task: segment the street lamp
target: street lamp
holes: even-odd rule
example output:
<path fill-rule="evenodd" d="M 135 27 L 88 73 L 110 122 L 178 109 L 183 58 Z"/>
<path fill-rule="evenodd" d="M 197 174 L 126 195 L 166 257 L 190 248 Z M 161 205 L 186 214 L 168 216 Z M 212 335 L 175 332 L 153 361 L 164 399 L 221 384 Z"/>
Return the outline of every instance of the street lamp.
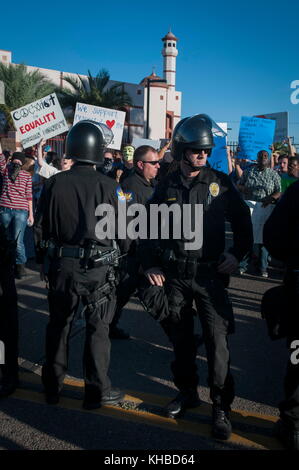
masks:
<path fill-rule="evenodd" d="M 147 78 L 147 111 L 146 130 L 146 137 L 148 140 L 149 136 L 149 115 L 150 97 L 150 83 L 165 83 L 167 82 L 166 79 L 153 79 Z"/>

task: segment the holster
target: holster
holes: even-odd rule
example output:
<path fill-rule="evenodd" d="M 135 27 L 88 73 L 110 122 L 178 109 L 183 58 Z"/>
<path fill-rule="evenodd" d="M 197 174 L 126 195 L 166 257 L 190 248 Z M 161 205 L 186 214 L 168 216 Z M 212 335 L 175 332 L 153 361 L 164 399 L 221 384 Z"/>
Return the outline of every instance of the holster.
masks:
<path fill-rule="evenodd" d="M 80 259 L 82 267 L 86 270 L 108 265 L 113 266 L 117 265 L 119 256 L 119 252 L 118 248 L 103 248 L 98 246 L 92 241 L 88 241 L 84 247 L 80 246 L 60 246 L 55 241 L 50 239 L 51 240 L 40 242 L 40 248 L 44 253 L 44 263 L 45 273 L 47 273 L 46 269 L 49 268 L 50 260 L 56 258 L 71 258 Z"/>

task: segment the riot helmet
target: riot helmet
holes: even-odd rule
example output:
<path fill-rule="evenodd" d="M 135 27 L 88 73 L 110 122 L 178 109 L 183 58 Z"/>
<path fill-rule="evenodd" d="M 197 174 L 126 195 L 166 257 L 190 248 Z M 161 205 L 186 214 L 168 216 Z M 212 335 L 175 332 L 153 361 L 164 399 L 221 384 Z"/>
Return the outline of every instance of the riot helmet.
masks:
<path fill-rule="evenodd" d="M 113 132 L 104 124 L 89 120 L 82 120 L 75 124 L 70 130 L 66 139 L 66 152 L 65 157 L 76 161 L 98 165 L 103 164 L 103 156 L 105 148 L 113 141 Z"/>
<path fill-rule="evenodd" d="M 214 123 L 210 117 L 204 114 L 199 114 L 194 116 L 183 119 L 177 124 L 173 132 L 171 153 L 175 160 L 180 160 L 183 158 L 184 152 L 187 148 L 200 149 L 206 149 L 210 153 L 211 149 L 214 147 L 213 134 Z"/>

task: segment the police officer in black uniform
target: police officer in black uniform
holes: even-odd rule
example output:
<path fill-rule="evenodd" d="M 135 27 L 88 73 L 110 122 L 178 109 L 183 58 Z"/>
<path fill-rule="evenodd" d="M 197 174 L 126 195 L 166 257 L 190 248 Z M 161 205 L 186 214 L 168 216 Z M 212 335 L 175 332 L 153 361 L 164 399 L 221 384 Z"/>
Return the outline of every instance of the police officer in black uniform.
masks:
<path fill-rule="evenodd" d="M 17 295 L 15 283 L 14 272 L 16 249 L 16 242 L 9 239 L 6 229 L 0 225 L 0 342 L 0 398 L 3 398 L 13 393 L 18 385 L 18 316 Z"/>
<path fill-rule="evenodd" d="M 84 367 L 85 391 L 83 407 L 87 409 L 97 408 L 104 404 L 114 404 L 122 401 L 124 395 L 119 389 L 112 389 L 107 373 L 110 359 L 109 327 L 115 307 L 115 278 L 114 267 L 118 254 L 111 239 L 99 236 L 96 225 L 102 219 L 95 214 L 104 203 L 113 208 L 117 218 L 118 200 L 118 185 L 110 178 L 95 171 L 95 165 L 102 164 L 104 147 L 111 142 L 113 134 L 106 126 L 89 121 L 82 121 L 73 126 L 66 139 L 66 157 L 76 161 L 70 171 L 59 173 L 46 181 L 39 205 L 35 228 L 38 262 L 42 262 L 49 284 L 48 298 L 50 318 L 46 334 L 46 361 L 43 367 L 42 376 L 47 402 L 52 405 L 58 402 L 68 364 L 68 344 L 71 327 L 80 298 L 85 307 L 86 327 L 86 334 L 83 363 Z"/>
<path fill-rule="evenodd" d="M 156 178 L 160 166 L 158 153 L 152 146 L 144 145 L 139 147 L 135 150 L 133 158 L 134 166 L 134 170 L 131 175 L 124 179 L 121 183 L 122 190 L 130 204 L 140 204 L 145 205 L 152 196 L 156 182 Z M 130 337 L 128 333 L 117 326 L 120 319 L 122 310 L 129 300 L 138 286 L 139 276 L 140 261 L 137 248 L 138 244 L 137 240 L 133 240 L 129 250 L 128 256 L 124 258 L 121 280 L 117 288 L 117 304 L 115 314 L 110 326 L 110 338 L 117 339 L 127 339 Z"/>
<path fill-rule="evenodd" d="M 283 309 L 280 313 L 286 336 L 290 357 L 287 366 L 287 370 L 284 383 L 285 395 L 284 399 L 279 405 L 280 415 L 280 419 L 275 428 L 275 433 L 282 442 L 289 448 L 295 450 L 299 450 L 299 181 L 292 184 L 287 190 L 277 204 L 264 226 L 263 239 L 265 245 L 271 255 L 286 264 L 286 271 L 284 279 L 284 286 L 285 298 L 283 301 Z M 275 304 L 271 310 L 271 314 L 275 309 Z M 272 301 L 277 302 L 274 297 Z"/>
<path fill-rule="evenodd" d="M 229 410 L 234 397 L 234 386 L 230 368 L 230 359 L 227 335 L 234 332 L 232 307 L 226 292 L 230 274 L 237 268 L 239 262 L 252 248 L 252 228 L 249 210 L 226 174 L 205 166 L 213 146 L 212 121 L 207 115 L 197 115 L 180 121 L 174 131 L 172 141 L 172 156 L 180 162 L 179 169 L 171 174 L 158 185 L 150 204 L 177 204 L 182 210 L 183 204 L 191 205 L 191 224 L 196 218 L 194 210 L 200 210 L 195 204 L 203 204 L 203 226 L 195 227 L 195 231 L 203 230 L 203 243 L 201 248 L 186 249 L 186 237 L 175 239 L 171 233 L 168 239 L 150 240 L 145 241 L 142 262 L 146 277 L 152 286 L 163 286 L 168 298 L 169 315 L 161 324 L 173 345 L 175 358 L 172 364 L 174 383 L 180 392 L 176 398 L 166 406 L 166 412 L 169 417 L 180 417 L 186 408 L 197 406 L 200 402 L 197 390 L 198 380 L 196 369 L 196 339 L 194 333 L 194 312 L 192 305 L 195 299 L 197 313 L 201 321 L 208 362 L 210 394 L 213 405 L 213 434 L 216 438 L 228 439 L 231 433 L 231 424 L 229 420 Z M 233 234 L 233 246 L 225 253 L 225 219 L 230 221 Z M 183 215 L 179 222 L 183 224 Z"/>

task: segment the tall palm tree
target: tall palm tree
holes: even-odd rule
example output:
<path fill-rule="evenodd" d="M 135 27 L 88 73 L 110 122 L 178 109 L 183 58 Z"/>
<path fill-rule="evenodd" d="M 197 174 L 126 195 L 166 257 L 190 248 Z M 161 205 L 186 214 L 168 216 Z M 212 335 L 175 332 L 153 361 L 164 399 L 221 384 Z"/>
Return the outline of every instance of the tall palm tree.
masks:
<path fill-rule="evenodd" d="M 10 111 L 16 109 L 39 99 L 55 91 L 56 86 L 37 70 L 33 71 L 27 71 L 27 68 L 25 64 L 16 65 L 12 64 L 7 64 L 0 63 L 0 80 L 5 84 L 5 104 L 0 106 L 2 112 L 6 115 L 9 129 L 14 127 L 10 116 Z"/>
<path fill-rule="evenodd" d="M 78 78 L 74 78 L 70 76 L 63 78 L 67 83 L 71 85 L 72 89 L 64 88 L 58 92 L 59 99 L 63 107 L 67 108 L 71 108 L 74 113 L 77 101 L 78 102 L 114 109 L 118 109 L 124 106 L 132 106 L 132 101 L 127 92 L 125 92 L 122 83 L 117 83 L 108 88 L 110 76 L 107 70 L 101 69 L 96 77 L 92 77 L 90 71 L 88 71 L 87 79 L 78 75 Z"/>

